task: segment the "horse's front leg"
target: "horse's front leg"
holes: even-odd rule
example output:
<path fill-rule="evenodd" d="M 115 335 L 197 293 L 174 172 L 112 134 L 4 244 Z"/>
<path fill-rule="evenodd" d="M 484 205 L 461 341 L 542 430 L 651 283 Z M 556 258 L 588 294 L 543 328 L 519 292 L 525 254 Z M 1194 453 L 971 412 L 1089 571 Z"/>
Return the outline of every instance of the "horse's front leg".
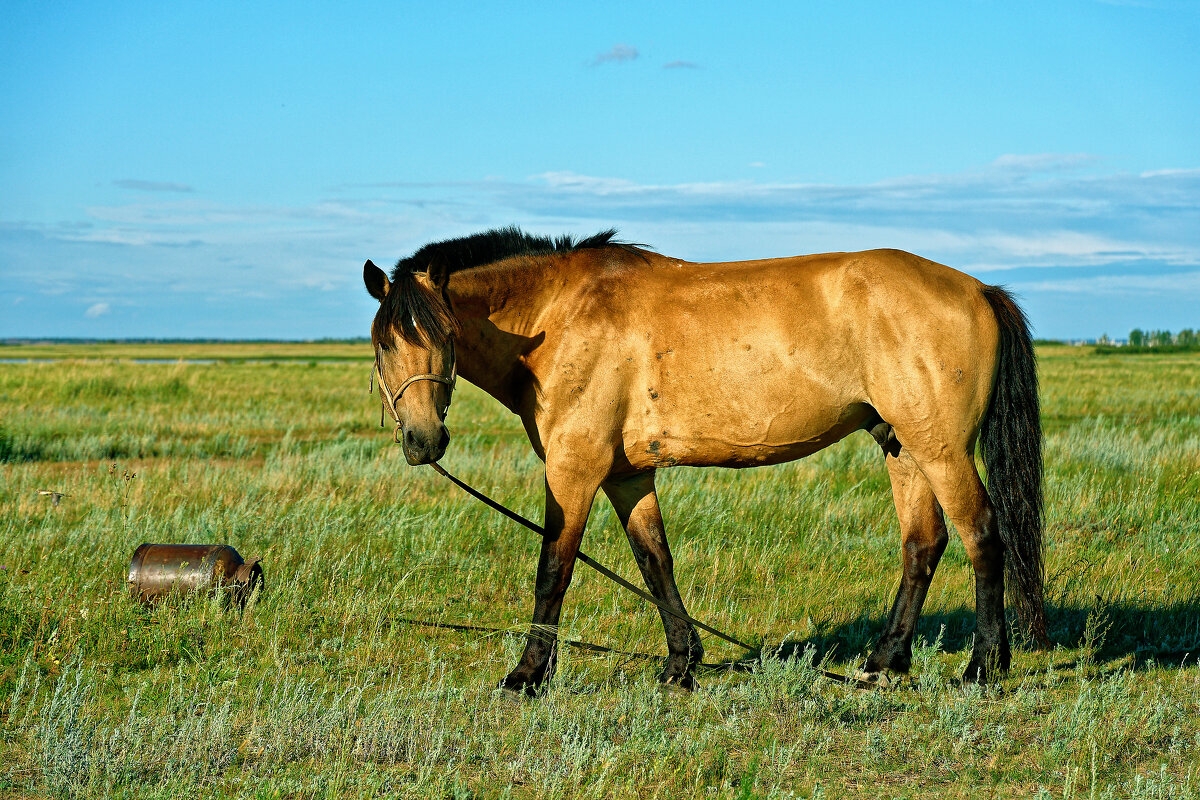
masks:
<path fill-rule="evenodd" d="M 655 490 L 653 471 L 605 481 L 603 488 L 626 531 L 631 548 L 646 583 L 654 597 L 682 614 L 686 612 L 673 575 L 673 563 Z M 704 652 L 698 633 L 692 624 L 660 609 L 667 640 L 669 655 L 659 678 L 661 683 L 690 690 L 696 687 L 691 669 L 701 661 Z"/>
<path fill-rule="evenodd" d="M 557 464 L 547 457 L 545 536 L 542 541 L 535 587 L 535 600 L 531 626 L 524 651 L 517 665 L 501 682 L 501 688 L 533 696 L 554 671 L 557 645 L 557 630 L 563 599 L 571 580 L 573 569 L 588 515 L 602 476 L 581 463 Z"/>

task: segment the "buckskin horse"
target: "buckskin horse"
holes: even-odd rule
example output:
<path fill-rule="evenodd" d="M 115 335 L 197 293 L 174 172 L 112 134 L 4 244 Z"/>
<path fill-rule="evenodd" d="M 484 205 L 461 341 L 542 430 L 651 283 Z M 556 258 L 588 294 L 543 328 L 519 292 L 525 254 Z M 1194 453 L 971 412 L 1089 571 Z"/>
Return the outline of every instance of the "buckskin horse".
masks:
<path fill-rule="evenodd" d="M 863 666 L 867 674 L 908 671 L 911 643 L 927 590 L 948 539 L 945 516 L 955 524 L 974 571 L 977 628 L 965 680 L 986 681 L 1010 666 L 1004 587 L 1031 637 L 1046 642 L 1042 587 L 1042 458 L 1035 361 L 1026 319 L 1008 293 L 948 267 L 893 249 L 723 263 L 690 263 L 616 240 L 612 230 L 584 239 L 540 237 L 505 228 L 425 246 L 397 263 L 390 277 L 368 260 L 363 268 L 366 291 L 380 303 L 371 331 L 382 386 L 400 387 L 385 401 L 408 464 L 421 465 L 441 459 L 449 440 L 444 423 L 457 373 L 521 418 L 532 447 L 545 464 L 545 527 L 535 583 L 532 623 L 522 656 L 500 687 L 532 695 L 553 674 L 559 616 L 595 493 L 602 488 L 619 517 L 645 581 L 655 598 L 684 613 L 655 489 L 656 469 L 680 465 L 742 468 L 786 462 L 814 453 L 861 429 L 869 432 L 882 448 L 901 529 L 902 579 L 884 629 Z M 658 680 L 689 689 L 704 650 L 693 625 L 662 612 L 669 654 Z M 989 480 L 985 490 L 973 458 L 978 439 Z"/>

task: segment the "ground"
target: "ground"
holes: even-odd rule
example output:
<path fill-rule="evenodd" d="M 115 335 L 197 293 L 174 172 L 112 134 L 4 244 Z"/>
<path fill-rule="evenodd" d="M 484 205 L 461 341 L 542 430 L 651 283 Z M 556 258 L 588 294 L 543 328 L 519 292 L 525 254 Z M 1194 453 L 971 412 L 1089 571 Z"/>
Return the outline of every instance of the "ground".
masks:
<path fill-rule="evenodd" d="M 693 615 L 742 638 L 799 656 L 760 659 L 751 670 L 708 669 L 692 694 L 660 691 L 654 680 L 665 646 L 657 612 L 581 565 L 567 599 L 561 635 L 621 652 L 566 648 L 546 696 L 518 704 L 492 688 L 517 659 L 532 595 L 535 537 L 470 499 L 427 468 L 407 467 L 367 390 L 371 351 L 366 344 L 256 345 L 58 345 L 0 348 L 0 359 L 67 359 L 0 364 L 0 795 L 93 797 L 757 797 L 1200 796 L 1200 353 L 1157 356 L 1094 355 L 1088 348 L 1040 347 L 1047 467 L 1047 583 L 1052 651 L 1015 650 L 1011 676 L 990 689 L 959 685 L 973 626 L 971 574 L 960 543 L 953 539 L 931 588 L 912 674 L 890 690 L 865 690 L 823 678 L 819 671 L 852 672 L 877 635 L 899 578 L 898 529 L 878 448 L 865 432 L 802 462 L 754 470 L 664 470 L 658 483 L 682 593 Z M 243 612 L 224 610 L 219 598 L 178 601 L 147 611 L 129 599 L 124 578 L 131 554 L 144 541 L 226 543 L 263 560 L 268 586 Z M 532 519 L 541 517 L 541 470 L 515 420 L 493 401 L 461 382 L 449 419 L 448 468 Z M 583 549 L 634 580 L 637 570 L 610 509 L 598 499 Z M 710 664 L 743 658 L 737 648 L 705 636 Z M 489 627 L 493 634 L 426 627 L 411 620 Z M 66 493 L 56 507 L 42 489 Z"/>

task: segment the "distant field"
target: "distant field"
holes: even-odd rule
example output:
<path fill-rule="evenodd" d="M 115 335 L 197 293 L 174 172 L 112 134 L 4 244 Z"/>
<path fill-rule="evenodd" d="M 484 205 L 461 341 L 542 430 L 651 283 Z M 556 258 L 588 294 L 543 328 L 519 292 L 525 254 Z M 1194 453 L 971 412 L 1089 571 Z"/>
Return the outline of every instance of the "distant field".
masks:
<path fill-rule="evenodd" d="M 315 360 L 372 359 L 370 343 L 238 342 L 204 343 L 183 342 L 179 343 L 113 343 L 0 345 L 0 359 L 7 360 L 15 359 L 186 360 Z"/>
<path fill-rule="evenodd" d="M 0 359 L 36 359 L 31 363 L 0 363 L 0 795 L 99 797 L 901 797 L 1200 797 L 1200 354 L 1094 357 L 1088 348 L 1040 347 L 1047 460 L 1049 652 L 1016 651 L 1011 676 L 988 691 L 956 683 L 970 652 L 974 591 L 962 545 L 952 541 L 931 588 L 912 677 L 893 690 L 861 690 L 821 678 L 812 666 L 851 672 L 879 633 L 899 578 L 898 528 L 878 447 L 863 433 L 802 462 L 751 471 L 673 469 L 660 472 L 659 489 L 683 594 L 695 616 L 757 643 L 808 649 L 810 658 L 762 660 L 752 672 L 709 671 L 691 696 L 660 692 L 653 678 L 665 648 L 658 613 L 580 565 L 565 606 L 562 636 L 626 651 L 616 655 L 568 648 L 546 697 L 518 705 L 491 689 L 518 658 L 520 637 L 424 628 L 403 618 L 525 630 L 538 543 L 424 468 L 409 468 L 379 423 L 378 398 L 368 395 L 369 345 L 155 344 L 0 347 Z M 127 598 L 123 577 L 133 550 L 144 541 L 226 543 L 264 559 L 268 589 L 241 615 L 202 600 L 146 612 Z M 514 417 L 462 382 L 448 420 L 452 441 L 444 465 L 528 516 L 541 519 L 542 473 Z M 606 500 L 596 504 L 583 548 L 632 579 L 638 572 Z M 735 648 L 706 636 L 710 663 L 742 657 Z M 57 508 L 38 489 L 66 492 Z"/>

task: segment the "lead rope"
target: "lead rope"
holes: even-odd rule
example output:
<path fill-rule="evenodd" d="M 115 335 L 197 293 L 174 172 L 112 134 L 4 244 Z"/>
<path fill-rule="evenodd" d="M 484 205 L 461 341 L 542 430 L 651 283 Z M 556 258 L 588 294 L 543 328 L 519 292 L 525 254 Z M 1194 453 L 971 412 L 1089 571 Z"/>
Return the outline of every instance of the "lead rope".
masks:
<path fill-rule="evenodd" d="M 577 558 L 606 577 L 654 605 L 666 613 L 691 624 L 747 651 L 756 654 L 761 652 L 761 648 L 756 648 L 702 622 L 683 612 L 669 606 L 580 551 L 577 551 Z M 490 498 L 451 474 L 436 462 L 432 462 L 429 466 L 473 497 L 544 538 L 546 534 L 544 528 Z M 823 669 L 817 669 L 819 673 L 827 679 L 862 689 L 881 689 L 881 684 Z"/>
<path fill-rule="evenodd" d="M 667 613 L 748 651 L 756 653 L 759 649 L 741 641 L 692 617 L 685 612 L 680 611 L 666 604 L 580 551 L 577 551 L 577 558 L 606 577 Z M 546 534 L 544 528 L 488 497 L 451 474 L 434 461 L 430 466 L 437 472 L 486 505 L 545 538 Z"/>

